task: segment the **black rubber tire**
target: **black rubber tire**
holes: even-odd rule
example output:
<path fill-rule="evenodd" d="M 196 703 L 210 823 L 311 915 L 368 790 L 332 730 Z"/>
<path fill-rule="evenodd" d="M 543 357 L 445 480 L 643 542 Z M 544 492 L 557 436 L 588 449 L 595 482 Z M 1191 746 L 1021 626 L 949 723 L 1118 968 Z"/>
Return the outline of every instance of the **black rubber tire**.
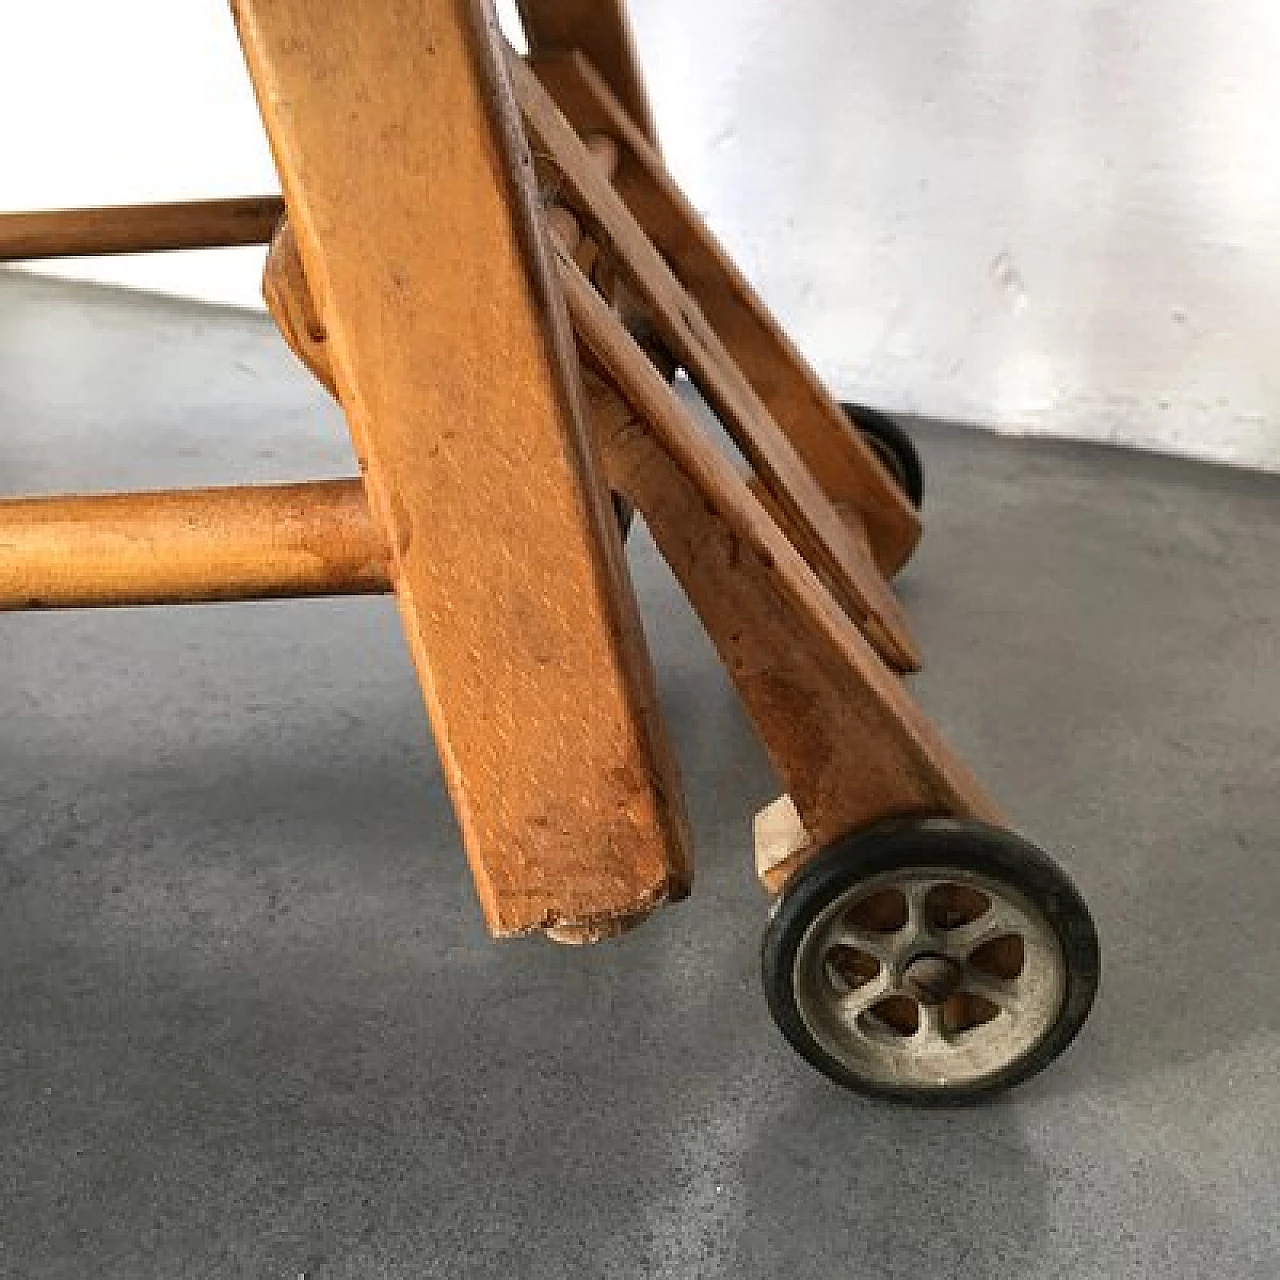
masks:
<path fill-rule="evenodd" d="M 889 470 L 908 499 L 917 510 L 922 509 L 925 492 L 923 464 L 915 445 L 908 432 L 893 419 L 877 410 L 859 404 L 843 403 L 841 407 L 849 421 L 859 432 Z"/>
<path fill-rule="evenodd" d="M 1013 832 L 972 821 L 937 818 L 906 818 L 885 821 L 852 833 L 822 852 L 792 880 L 777 903 L 762 942 L 762 976 L 769 1009 L 779 1029 L 801 1056 L 836 1083 L 868 1097 L 928 1105 L 963 1105 L 981 1101 L 1021 1083 L 1045 1068 L 1067 1048 L 1089 1015 L 1099 982 L 1100 960 L 1097 933 L 1086 904 L 1063 870 L 1041 850 Z M 794 986 L 796 952 L 810 924 L 834 899 L 867 878 L 913 867 L 970 870 L 1016 888 L 1041 911 L 1059 939 L 1067 969 L 1063 1004 L 1055 1023 L 1036 1045 L 1002 1069 L 971 1083 L 940 1086 L 890 1086 L 865 1078 L 831 1056 L 810 1032 L 798 1010 Z"/>

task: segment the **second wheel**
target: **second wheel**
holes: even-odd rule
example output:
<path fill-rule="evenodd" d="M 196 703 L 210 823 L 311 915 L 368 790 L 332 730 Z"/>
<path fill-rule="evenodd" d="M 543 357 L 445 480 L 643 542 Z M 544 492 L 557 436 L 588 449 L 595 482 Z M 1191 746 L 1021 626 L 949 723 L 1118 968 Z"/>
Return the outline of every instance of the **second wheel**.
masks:
<path fill-rule="evenodd" d="M 923 505 L 925 485 L 922 461 L 914 443 L 907 431 L 893 419 L 877 410 L 858 404 L 846 403 L 841 405 L 846 417 L 883 463 L 913 506 L 919 510 Z"/>

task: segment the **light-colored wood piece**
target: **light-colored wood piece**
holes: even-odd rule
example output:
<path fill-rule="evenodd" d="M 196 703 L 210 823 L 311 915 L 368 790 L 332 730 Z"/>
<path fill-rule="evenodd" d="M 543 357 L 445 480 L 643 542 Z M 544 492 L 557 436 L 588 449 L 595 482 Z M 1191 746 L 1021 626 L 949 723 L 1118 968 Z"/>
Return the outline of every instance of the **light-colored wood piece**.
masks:
<path fill-rule="evenodd" d="M 395 587 L 482 902 L 495 934 L 564 928 L 606 931 L 686 891 L 688 839 L 674 764 L 663 740 L 650 671 L 607 493 L 597 478 L 575 376 L 572 339 L 547 258 L 527 154 L 487 7 L 463 0 L 356 5 L 346 0 L 236 0 L 233 5 L 338 389 L 360 458 L 371 510 L 391 548 Z"/>
<path fill-rule="evenodd" d="M 840 603 L 897 670 L 915 670 L 920 662 L 904 613 L 865 548 L 833 506 L 694 303 L 677 280 L 529 68 L 514 54 L 509 63 L 525 122 L 540 162 L 552 169 L 559 180 L 558 198 L 582 217 L 589 235 L 605 246 L 668 347 L 690 373 L 786 517 L 800 552 L 834 591 Z"/>
<path fill-rule="evenodd" d="M 348 480 L 289 485 L 50 498 L 0 500 L 0 610 L 51 609 L 205 602 L 385 592 L 390 588 L 386 540 L 372 523 L 360 481 Z"/>
<path fill-rule="evenodd" d="M 832 502 L 862 514 L 881 571 L 891 575 L 903 565 L 920 539 L 920 520 L 873 452 L 863 443 L 805 359 L 667 171 L 655 149 L 633 124 L 605 81 L 581 54 L 535 58 L 532 67 L 579 135 L 607 132 L 621 145 L 621 160 L 615 178 L 616 190 L 681 281 Z"/>
<path fill-rule="evenodd" d="M 790 874 L 813 851 L 866 822 L 897 814 L 942 813 L 1000 821 L 999 811 L 958 756 L 947 746 L 907 692 L 753 497 L 746 482 L 701 432 L 686 409 L 566 255 L 559 258 L 569 310 L 580 339 L 602 372 L 586 371 L 585 382 L 610 484 L 636 506 L 713 641 L 769 751 L 811 842 L 769 873 L 776 878 Z"/>
<path fill-rule="evenodd" d="M 785 794 L 756 814 L 753 824 L 756 872 L 759 879 L 775 892 L 782 887 L 771 882 L 779 867 L 794 867 L 802 856 L 816 853 L 814 843 L 803 823 L 791 797 Z"/>
<path fill-rule="evenodd" d="M 208 201 L 0 214 L 0 261 L 32 260 L 72 256 L 93 256 L 268 244 L 284 209 L 278 195 Z"/>
<path fill-rule="evenodd" d="M 657 134 L 624 0 L 517 0 L 517 6 L 533 56 L 580 50 L 608 83 L 614 96 L 651 145 L 657 148 Z"/>

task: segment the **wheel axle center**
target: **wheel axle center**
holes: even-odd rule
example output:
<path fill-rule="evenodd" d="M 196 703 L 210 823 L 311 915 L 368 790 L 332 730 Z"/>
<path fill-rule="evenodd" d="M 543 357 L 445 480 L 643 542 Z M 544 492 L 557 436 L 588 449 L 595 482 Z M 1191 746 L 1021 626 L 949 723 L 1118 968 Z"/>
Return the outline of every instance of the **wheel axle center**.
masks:
<path fill-rule="evenodd" d="M 924 953 L 914 958 L 904 971 L 903 980 L 905 990 L 922 1004 L 929 1006 L 940 1005 L 960 987 L 963 977 L 962 968 L 957 962 L 943 955 L 935 953 Z"/>

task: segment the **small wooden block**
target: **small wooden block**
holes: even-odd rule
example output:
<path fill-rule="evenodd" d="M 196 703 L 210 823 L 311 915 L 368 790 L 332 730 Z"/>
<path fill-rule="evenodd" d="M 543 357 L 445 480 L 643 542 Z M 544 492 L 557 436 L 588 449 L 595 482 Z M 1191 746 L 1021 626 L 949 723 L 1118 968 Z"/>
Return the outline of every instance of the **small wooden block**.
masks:
<path fill-rule="evenodd" d="M 466 1 L 234 0 L 233 6 L 336 385 L 356 445 L 373 518 L 390 546 L 394 587 L 490 928 L 500 935 L 547 928 L 592 936 L 685 892 L 689 876 L 688 839 L 676 769 L 662 735 L 653 683 L 607 492 L 600 483 L 580 401 L 572 339 L 546 255 L 527 153 L 487 7 Z"/>
<path fill-rule="evenodd" d="M 813 842 L 801 819 L 794 802 L 789 795 L 785 794 L 771 804 L 758 812 L 753 823 L 757 877 L 772 889 L 771 879 L 778 867 L 792 864 L 798 858 L 814 850 Z"/>

